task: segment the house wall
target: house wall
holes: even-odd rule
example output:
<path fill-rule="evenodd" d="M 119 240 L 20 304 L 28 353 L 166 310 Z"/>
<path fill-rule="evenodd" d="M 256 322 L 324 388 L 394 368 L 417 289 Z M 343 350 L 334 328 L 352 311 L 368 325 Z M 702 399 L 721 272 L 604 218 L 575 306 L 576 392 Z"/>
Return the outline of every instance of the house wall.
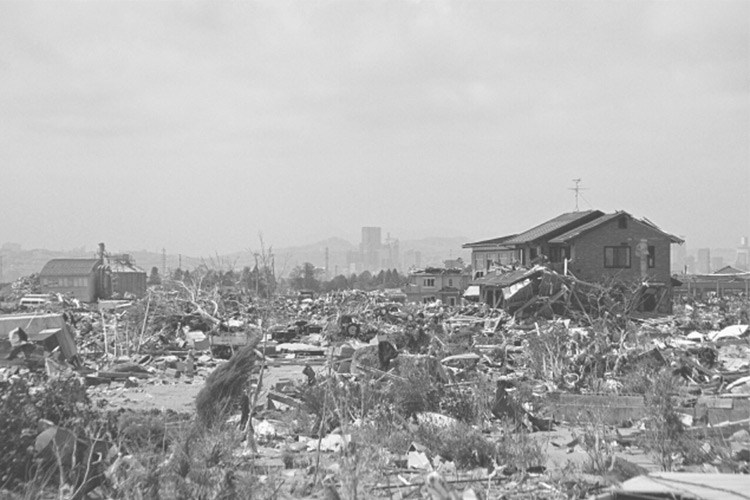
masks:
<path fill-rule="evenodd" d="M 572 260 L 568 268 L 578 277 L 586 281 L 598 281 L 607 277 L 616 277 L 623 280 L 639 280 L 641 276 L 641 269 L 640 258 L 636 254 L 636 247 L 641 239 L 646 239 L 648 245 L 655 247 L 655 266 L 647 269 L 647 275 L 650 281 L 665 283 L 671 288 L 670 259 L 670 247 L 671 243 L 668 237 L 646 225 L 632 219 L 628 219 L 627 229 L 618 228 L 618 219 L 614 219 L 576 238 L 571 248 Z M 608 246 L 619 246 L 625 242 L 631 249 L 631 264 L 629 268 L 605 268 L 604 248 Z"/>
<path fill-rule="evenodd" d="M 417 274 L 409 276 L 409 282 L 403 291 L 407 296 L 407 300 L 411 302 L 423 302 L 425 298 L 432 297 L 443 300 L 443 298 L 451 294 L 440 293 L 440 290 L 445 287 L 453 287 L 459 289 L 458 296 L 468 287 L 469 276 L 465 274 L 442 274 Z M 426 279 L 434 279 L 434 286 L 427 286 L 424 284 Z"/>

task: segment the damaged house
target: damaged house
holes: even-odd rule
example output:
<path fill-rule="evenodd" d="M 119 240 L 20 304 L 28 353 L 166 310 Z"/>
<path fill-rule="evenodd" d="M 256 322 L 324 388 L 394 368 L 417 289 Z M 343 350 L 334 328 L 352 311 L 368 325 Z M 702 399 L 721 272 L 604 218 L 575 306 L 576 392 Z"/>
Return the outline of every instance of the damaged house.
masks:
<path fill-rule="evenodd" d="M 410 273 L 408 282 L 403 290 L 409 302 L 430 303 L 439 300 L 444 304 L 451 306 L 459 305 L 464 291 L 468 285 L 470 274 L 458 268 L 427 268 L 422 270 L 416 270 Z"/>
<path fill-rule="evenodd" d="M 463 248 L 472 249 L 473 284 L 479 286 L 482 300 L 495 307 L 524 290 L 531 294 L 529 285 L 544 272 L 557 274 L 562 278 L 569 276 L 579 281 L 591 283 L 615 280 L 626 283 L 638 283 L 638 309 L 644 312 L 671 312 L 673 284 L 670 272 L 670 246 L 674 243 L 682 244 L 682 240 L 663 231 L 646 219 L 639 219 L 624 211 L 607 214 L 597 210 L 590 210 L 563 214 L 519 234 L 465 244 Z M 559 287 L 550 286 L 550 293 L 561 294 L 565 291 Z"/>

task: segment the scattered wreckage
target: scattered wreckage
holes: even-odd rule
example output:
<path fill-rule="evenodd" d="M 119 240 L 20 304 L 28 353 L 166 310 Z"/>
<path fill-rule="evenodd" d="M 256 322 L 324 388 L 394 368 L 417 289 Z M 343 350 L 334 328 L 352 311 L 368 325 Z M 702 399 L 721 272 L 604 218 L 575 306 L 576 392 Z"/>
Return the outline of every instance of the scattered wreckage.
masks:
<path fill-rule="evenodd" d="M 321 466 L 321 453 L 330 454 L 329 462 L 345 458 L 356 433 L 385 418 L 410 439 L 409 444 L 386 458 L 393 482 L 377 481 L 367 485 L 368 496 L 406 495 L 418 489 L 428 498 L 438 499 L 507 496 L 556 498 L 606 494 L 615 499 L 650 493 L 647 478 L 633 484 L 631 477 L 664 479 L 655 472 L 667 464 L 672 474 L 738 474 L 750 472 L 750 332 L 747 319 L 750 303 L 744 296 L 678 302 L 673 315 L 638 315 L 638 292 L 625 302 L 619 288 L 582 283 L 539 266 L 487 279 L 483 288 L 498 308 L 474 302 L 460 307 L 399 303 L 378 292 L 345 291 L 314 297 L 259 300 L 251 296 L 179 282 L 152 288 L 144 299 L 106 302 L 94 305 L 68 304 L 62 312 L 0 315 L 0 379 L 8 380 L 34 370 L 50 378 L 76 376 L 94 391 L 113 385 L 125 389 L 185 380 L 204 383 L 198 402 L 198 420 L 215 425 L 236 419 L 251 445 L 254 474 L 294 467 L 297 453 L 314 457 L 313 482 L 334 491 L 345 486 L 343 471 Z M 650 452 L 661 456 L 649 469 L 633 465 L 624 451 L 654 438 L 659 415 L 655 408 L 674 419 L 672 433 L 697 442 L 702 454 L 675 447 Z M 540 443 L 568 454 L 584 453 L 600 475 L 578 474 L 576 485 L 552 472 Z M 427 427 L 447 441 L 457 428 L 478 442 L 467 456 L 429 441 L 419 428 Z M 516 449 L 536 450 L 527 461 L 483 450 L 484 433 Z M 281 424 L 280 416 L 294 411 L 310 420 L 292 433 Z M 578 430 L 563 443 L 554 432 L 561 427 Z M 652 377 L 666 373 L 661 394 Z M 726 452 L 718 450 L 715 439 L 732 444 Z"/>

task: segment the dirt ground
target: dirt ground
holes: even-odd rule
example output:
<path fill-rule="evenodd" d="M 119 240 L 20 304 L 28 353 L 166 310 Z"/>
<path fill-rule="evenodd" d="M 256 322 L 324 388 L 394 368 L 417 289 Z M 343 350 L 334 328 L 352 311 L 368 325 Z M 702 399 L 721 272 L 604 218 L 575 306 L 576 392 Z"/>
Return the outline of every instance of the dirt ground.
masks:
<path fill-rule="evenodd" d="M 173 379 L 160 375 L 140 381 L 137 387 L 127 387 L 121 382 L 96 388 L 93 395 L 95 400 L 106 400 L 108 409 L 126 409 L 138 411 L 158 410 L 162 411 L 171 410 L 175 412 L 192 414 L 195 410 L 195 397 L 203 386 L 206 378 L 215 367 L 198 367 L 196 375 L 193 379 L 181 378 Z M 551 472 L 564 470 L 569 465 L 585 465 L 590 459 L 589 454 L 578 445 L 570 449 L 565 445 L 584 432 L 582 428 L 562 424 L 557 426 L 551 431 L 534 433 L 533 438 L 541 442 L 547 460 L 546 469 Z M 304 361 L 299 364 L 269 367 L 264 376 L 263 385 L 265 389 L 275 387 L 278 382 L 305 380 L 302 372 Z M 658 471 L 659 467 L 654 460 L 640 449 L 633 448 L 616 452 L 617 456 L 651 471 Z M 626 436 L 629 430 L 625 429 L 620 432 Z M 316 372 L 324 368 L 315 366 Z"/>
<path fill-rule="evenodd" d="M 170 378 L 163 375 L 156 375 L 148 379 L 139 380 L 136 387 L 128 387 L 122 382 L 114 382 L 110 385 L 94 387 L 91 392 L 95 402 L 103 400 L 107 402 L 105 408 L 113 410 L 122 408 L 137 411 L 159 410 L 163 411 L 170 410 L 179 413 L 193 413 L 195 409 L 195 398 L 204 384 L 206 379 L 215 366 L 209 367 L 197 367 L 195 377 L 191 379 L 184 377 L 176 378 Z M 289 380 L 304 380 L 306 376 L 302 374 L 304 363 L 297 365 L 270 366 L 264 374 L 263 384 L 264 388 L 274 387 L 277 383 Z"/>

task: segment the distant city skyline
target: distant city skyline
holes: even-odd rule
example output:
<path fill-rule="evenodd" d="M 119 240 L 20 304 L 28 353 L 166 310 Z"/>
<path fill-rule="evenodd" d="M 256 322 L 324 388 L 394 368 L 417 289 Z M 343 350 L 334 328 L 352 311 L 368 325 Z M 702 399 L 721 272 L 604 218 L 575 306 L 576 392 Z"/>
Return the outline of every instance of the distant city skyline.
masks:
<path fill-rule="evenodd" d="M 0 2 L 0 159 L 2 182 L 0 236 L 30 248 L 91 248 L 101 241 L 116 249 L 143 248 L 206 256 L 259 247 L 259 232 L 268 246 L 289 247 L 335 235 L 356 243 L 361 226 L 380 226 L 402 240 L 436 236 L 463 236 L 470 242 L 516 232 L 575 208 L 574 179 L 581 179 L 580 209 L 621 210 L 649 219 L 665 231 L 684 236 L 692 247 L 733 247 L 738 236 L 750 234 L 750 2 L 580 1 L 490 2 L 340 2 L 292 1 L 270 2 L 25 2 Z"/>

